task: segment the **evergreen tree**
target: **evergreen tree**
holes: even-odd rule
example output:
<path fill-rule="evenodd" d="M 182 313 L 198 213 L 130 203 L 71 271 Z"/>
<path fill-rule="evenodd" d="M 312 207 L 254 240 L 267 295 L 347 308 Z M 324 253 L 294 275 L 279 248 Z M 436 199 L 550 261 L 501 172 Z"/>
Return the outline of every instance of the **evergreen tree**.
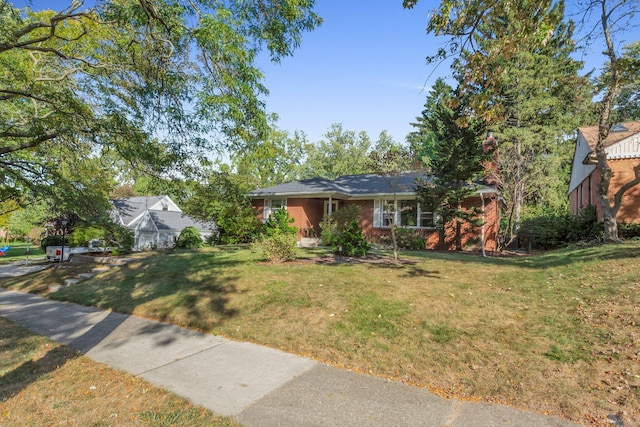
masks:
<path fill-rule="evenodd" d="M 462 205 L 464 200 L 476 191 L 473 182 L 484 173 L 484 165 L 491 154 L 483 151 L 482 142 L 485 132 L 484 122 L 480 119 L 468 116 L 468 110 L 462 102 L 459 90 L 455 90 L 441 79 L 438 79 L 430 92 L 421 117 L 417 119 L 418 129 L 411 137 L 415 143 L 419 143 L 421 137 L 430 142 L 430 156 L 428 160 L 431 172 L 431 178 L 418 184 L 417 190 L 420 202 L 427 206 L 431 206 L 435 215 L 440 218 L 441 243 L 444 243 L 446 232 L 445 227 L 449 226 L 453 228 L 456 250 L 462 250 L 462 228 L 465 223 L 480 225 L 477 211 L 473 209 L 465 209 Z"/>

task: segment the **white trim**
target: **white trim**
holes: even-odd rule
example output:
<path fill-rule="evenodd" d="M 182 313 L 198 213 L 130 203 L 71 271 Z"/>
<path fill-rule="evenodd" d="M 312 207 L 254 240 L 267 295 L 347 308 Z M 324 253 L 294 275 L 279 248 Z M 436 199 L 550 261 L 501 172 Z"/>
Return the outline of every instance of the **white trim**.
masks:
<path fill-rule="evenodd" d="M 399 202 L 406 201 L 416 201 L 416 208 L 415 215 L 416 213 L 415 223 L 419 225 L 422 212 L 421 204 L 417 198 L 402 198 L 393 200 L 388 198 L 386 199 L 374 199 L 374 213 L 373 224 L 374 228 L 390 229 L 392 225 L 384 225 L 383 216 L 385 212 L 384 209 L 384 201 L 392 201 L 394 205 L 394 223 L 399 227 L 405 227 L 411 229 L 416 229 L 435 230 L 440 219 L 438 215 L 429 211 L 425 212 L 433 214 L 433 225 L 429 226 L 414 225 L 412 226 L 406 225 L 401 223 L 401 213 L 399 207 Z"/>

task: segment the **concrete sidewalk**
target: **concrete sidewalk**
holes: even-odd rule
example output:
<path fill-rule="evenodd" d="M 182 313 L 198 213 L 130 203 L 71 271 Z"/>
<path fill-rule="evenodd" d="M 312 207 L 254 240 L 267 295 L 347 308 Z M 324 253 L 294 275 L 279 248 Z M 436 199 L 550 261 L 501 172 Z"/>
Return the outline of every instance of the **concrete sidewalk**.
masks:
<path fill-rule="evenodd" d="M 246 426 L 447 426 L 451 427 L 504 426 L 576 426 L 560 419 L 518 410 L 505 406 L 441 398 L 426 391 L 399 383 L 338 369 L 301 357 L 258 345 L 238 342 L 199 333 L 172 325 L 69 303 L 48 300 L 32 295 L 0 289 L 0 315 L 45 336 L 79 350 L 94 360 L 143 378 L 153 384 L 182 396 L 219 414 L 233 417 Z"/>

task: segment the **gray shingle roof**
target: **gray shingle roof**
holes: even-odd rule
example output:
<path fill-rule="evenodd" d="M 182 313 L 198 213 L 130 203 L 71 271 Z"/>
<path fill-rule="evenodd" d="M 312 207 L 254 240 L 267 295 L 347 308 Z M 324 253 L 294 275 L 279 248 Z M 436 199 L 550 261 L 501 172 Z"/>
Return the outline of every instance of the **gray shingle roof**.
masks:
<path fill-rule="evenodd" d="M 216 229 L 215 224 L 196 220 L 180 212 L 174 211 L 148 211 L 159 231 L 166 231 L 179 232 L 189 226 L 196 227 L 201 233 L 206 232 L 208 233 Z"/>
<path fill-rule="evenodd" d="M 376 174 L 363 174 L 342 176 L 332 181 L 324 178 L 314 178 L 291 182 L 262 189 L 255 190 L 249 193 L 250 197 L 258 198 L 263 197 L 292 196 L 307 197 L 342 197 L 346 198 L 353 197 L 375 197 L 393 194 L 400 195 L 411 195 L 415 194 L 416 179 L 423 179 L 428 181 L 430 177 L 418 172 L 406 172 L 397 177 L 387 177 Z M 496 191 L 489 187 L 481 187 L 482 192 Z"/>
<path fill-rule="evenodd" d="M 145 211 L 149 206 L 153 206 L 166 196 L 149 196 L 147 197 L 129 197 L 121 199 L 112 200 L 113 205 L 117 210 L 125 226 L 128 225 Z"/>

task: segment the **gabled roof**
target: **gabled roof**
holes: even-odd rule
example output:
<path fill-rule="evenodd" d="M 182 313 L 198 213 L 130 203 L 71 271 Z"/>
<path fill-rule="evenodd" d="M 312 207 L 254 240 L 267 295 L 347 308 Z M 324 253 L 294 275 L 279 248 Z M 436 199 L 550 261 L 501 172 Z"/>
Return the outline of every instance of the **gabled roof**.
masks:
<path fill-rule="evenodd" d="M 342 176 L 332 180 L 321 178 L 313 178 L 291 182 L 249 192 L 249 197 L 256 198 L 285 197 L 322 197 L 349 198 L 370 198 L 393 195 L 415 195 L 416 179 L 423 179 L 427 181 L 431 178 L 419 172 L 405 172 L 396 177 L 388 177 L 377 174 L 363 174 Z M 482 186 L 479 191 L 486 192 L 498 192 L 493 188 Z"/>
<path fill-rule="evenodd" d="M 147 210 L 158 210 L 157 207 L 161 206 L 161 202 L 165 201 L 178 209 L 179 209 L 167 195 L 162 195 L 158 196 L 151 196 L 129 197 L 119 199 L 111 200 L 119 216 L 122 221 L 123 225 L 128 226 L 141 217 L 142 214 Z"/>
<path fill-rule="evenodd" d="M 605 140 L 605 147 L 610 147 L 620 142 L 637 134 L 640 134 L 640 120 L 634 121 L 621 123 L 614 125 Z M 590 126 L 588 127 L 584 127 L 578 128 L 578 132 L 583 136 L 589 147 L 593 152 L 598 141 L 599 131 L 599 126 Z M 583 158 L 583 162 L 589 160 Z"/>
<path fill-rule="evenodd" d="M 159 231 L 168 231 L 179 232 L 189 226 L 195 227 L 201 232 L 209 232 L 216 229 L 215 223 L 207 223 L 203 221 L 196 220 L 180 212 L 174 211 L 159 211 L 155 210 L 153 211 L 149 211 L 149 213 Z"/>

